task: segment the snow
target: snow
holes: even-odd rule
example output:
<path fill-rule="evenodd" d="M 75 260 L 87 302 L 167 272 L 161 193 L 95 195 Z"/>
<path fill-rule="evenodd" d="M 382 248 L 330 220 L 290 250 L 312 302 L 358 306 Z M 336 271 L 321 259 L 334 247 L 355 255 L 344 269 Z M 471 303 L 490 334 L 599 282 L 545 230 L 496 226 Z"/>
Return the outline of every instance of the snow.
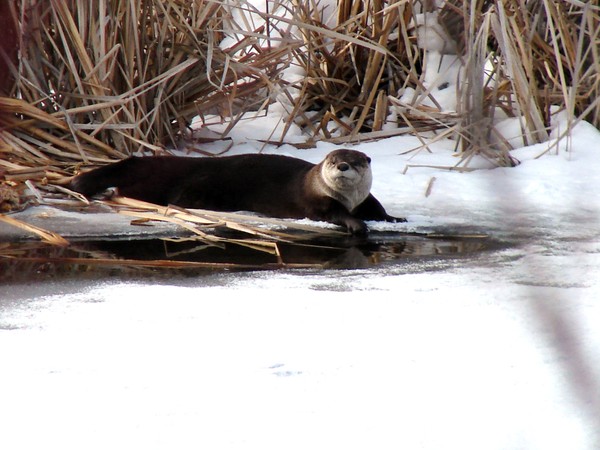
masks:
<path fill-rule="evenodd" d="M 526 276 L 509 269 L 510 278 L 497 280 L 498 270 L 473 265 L 435 274 L 342 272 L 338 274 L 251 274 L 235 277 L 218 276 L 159 286 L 117 283 L 83 286 L 71 293 L 46 294 L 15 306 L 3 320 L 15 328 L 1 331 L 3 371 L 0 375 L 2 442 L 5 448 L 330 448 L 524 448 L 533 449 L 592 448 L 598 423 L 592 407 L 597 407 L 597 371 L 569 373 L 569 358 L 582 357 L 585 369 L 598 368 L 597 306 L 592 301 L 600 291 L 597 282 L 553 287 L 530 291 Z M 553 348 L 555 319 L 573 333 L 565 339 L 572 348 Z M 554 318 L 548 323 L 537 309 Z M 595 255 L 592 263 L 598 268 L 599 256 Z M 558 261 L 568 271 L 569 261 Z"/>
<path fill-rule="evenodd" d="M 386 230 L 476 230 L 512 242 L 508 247 L 466 259 L 393 265 L 365 270 L 220 274 L 151 283 L 107 281 L 13 285 L 4 287 L 0 303 L 0 415 L 2 448 L 147 448 L 273 449 L 277 448 L 552 449 L 594 449 L 600 442 L 600 306 L 600 229 L 598 131 L 584 122 L 576 127 L 570 139 L 522 148 L 513 153 L 522 163 L 514 168 L 479 169 L 465 174 L 438 168 L 456 164 L 452 142 L 438 140 L 426 149 L 405 153 L 419 144 L 415 137 L 398 137 L 353 146 L 373 157 L 374 192 L 391 214 L 408 216 L 409 224 L 370 224 L 371 228 Z M 258 141 L 277 123 L 264 117 L 251 126 L 234 129 L 232 153 L 263 151 L 300 156 L 315 162 L 336 146 L 324 143 L 311 150 L 265 146 Z"/>
<path fill-rule="evenodd" d="M 521 162 L 515 168 L 495 168 L 482 158 L 471 161 L 468 172 L 450 171 L 460 160 L 450 139 L 432 139 L 425 148 L 415 136 L 401 136 L 349 146 L 372 156 L 374 177 L 373 192 L 392 215 L 408 217 L 407 224 L 369 223 L 372 230 L 483 232 L 508 244 L 472 257 L 393 264 L 361 270 L 225 273 L 157 281 L 78 280 L 0 286 L 0 447 L 7 449 L 193 449 L 468 449 L 588 450 L 600 448 L 600 132 L 585 122 L 578 123 L 568 138 L 559 138 L 567 123 L 566 115 L 557 113 L 549 142 L 523 147 L 518 117 L 500 122 L 498 128 L 509 142 L 520 146 L 511 153 Z M 264 116 L 241 121 L 230 133 L 233 145 L 228 154 L 260 152 L 298 156 L 316 163 L 338 146 L 322 142 L 315 149 L 299 150 L 289 143 L 277 148 L 262 141 L 277 141 L 283 129 L 282 108 L 274 107 Z M 101 215 L 93 233 L 126 232 L 124 221 Z M 449 95 L 459 71 L 444 56 Z M 44 208 L 42 214 L 63 214 L 65 228 L 79 219 L 77 214 Z M 292 126 L 285 142 L 303 139 L 301 130 Z M 206 128 L 217 134 L 227 127 L 216 120 Z M 203 145 L 203 149 L 219 153 L 223 144 Z M 430 86 L 442 86 L 444 81 L 432 76 Z M 21 217 L 32 219 L 40 210 L 33 209 Z M 443 106 L 452 111 L 451 96 Z"/>

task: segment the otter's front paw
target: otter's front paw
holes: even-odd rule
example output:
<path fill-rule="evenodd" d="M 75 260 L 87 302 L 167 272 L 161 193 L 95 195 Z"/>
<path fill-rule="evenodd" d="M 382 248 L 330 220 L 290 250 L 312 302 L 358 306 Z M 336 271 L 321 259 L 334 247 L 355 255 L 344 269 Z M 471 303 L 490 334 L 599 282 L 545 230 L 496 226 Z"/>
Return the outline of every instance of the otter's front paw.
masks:
<path fill-rule="evenodd" d="M 346 220 L 344 224 L 347 230 L 350 234 L 355 235 L 363 236 L 367 234 L 368 229 L 365 223 L 361 220 L 355 218 L 351 218 Z"/>

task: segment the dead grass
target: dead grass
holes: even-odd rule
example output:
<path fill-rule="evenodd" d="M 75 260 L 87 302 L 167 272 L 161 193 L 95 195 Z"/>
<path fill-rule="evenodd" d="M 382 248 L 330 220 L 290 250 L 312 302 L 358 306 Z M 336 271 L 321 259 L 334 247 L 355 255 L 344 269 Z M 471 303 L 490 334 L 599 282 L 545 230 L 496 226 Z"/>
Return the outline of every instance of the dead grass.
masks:
<path fill-rule="evenodd" d="M 0 103 L 2 135 L 0 141 L 1 160 L 27 166 L 45 165 L 50 161 L 69 172 L 75 164 L 97 162 L 121 158 L 135 152 L 159 153 L 176 143 L 192 118 L 200 112 L 222 109 L 237 102 L 240 108 L 252 108 L 259 89 L 267 87 L 276 76 L 278 59 L 286 57 L 287 51 L 262 52 L 251 60 L 239 62 L 217 46 L 223 35 L 225 9 L 221 1 L 141 0 L 137 2 L 62 0 L 20 0 L 13 12 L 21 30 L 21 57 L 13 68 L 15 82 L 9 97 L 2 98 Z M 4 169 L 9 172 L 14 168 L 5 162 Z"/>
<path fill-rule="evenodd" d="M 309 145 L 319 140 L 343 143 L 410 133 L 430 140 L 432 133 L 456 138 L 465 166 L 473 154 L 482 154 L 502 165 L 511 165 L 510 146 L 494 128 L 499 113 L 520 118 L 524 142 L 533 143 L 547 139 L 552 107 L 566 110 L 571 126 L 583 118 L 600 127 L 600 8 L 592 2 L 535 0 L 479 1 L 448 0 L 440 11 L 440 23 L 465 65 L 458 89 L 457 111 L 442 110 L 436 99 L 437 93 L 423 79 L 424 52 L 415 36 L 417 15 L 434 9 L 434 2 L 417 0 L 363 1 L 338 0 L 335 15 L 317 0 L 272 3 L 260 11 L 243 1 L 139 0 L 133 3 L 114 0 L 16 0 L 7 7 L 19 30 L 21 58 L 12 61 L 12 82 L 5 97 L 0 97 L 0 175 L 11 182 L 63 183 L 81 164 L 100 164 L 138 152 L 161 153 L 182 139 L 193 116 L 215 114 L 229 119 L 233 128 L 244 112 L 266 110 L 276 98 L 288 106 L 287 125 L 299 124 L 308 135 Z M 290 68 L 305 74 L 293 81 L 283 74 Z M 414 101 L 408 102 L 401 95 L 408 89 L 415 90 Z M 10 56 L 10 48 L 0 53 Z"/>

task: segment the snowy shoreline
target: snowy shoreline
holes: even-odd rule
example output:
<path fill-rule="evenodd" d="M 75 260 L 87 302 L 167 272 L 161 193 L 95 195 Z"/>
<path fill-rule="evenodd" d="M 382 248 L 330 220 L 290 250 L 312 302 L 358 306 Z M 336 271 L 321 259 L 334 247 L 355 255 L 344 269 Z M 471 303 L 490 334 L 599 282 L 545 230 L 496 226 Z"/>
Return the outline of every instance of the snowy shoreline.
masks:
<path fill-rule="evenodd" d="M 0 422 L 5 424 L 0 446 L 13 449 L 48 448 L 206 448 L 217 449 L 336 448 L 503 449 L 512 448 L 593 450 L 600 441 L 600 359 L 599 305 L 600 291 L 600 132 L 582 123 L 573 132 L 568 153 L 563 147 L 535 159 L 545 148 L 543 144 L 514 151 L 522 162 L 518 167 L 458 173 L 437 169 L 455 160 L 448 142 L 432 145 L 434 152 L 400 156 L 415 141 L 411 138 L 395 138 L 352 146 L 373 156 L 374 192 L 391 214 L 408 216 L 409 224 L 369 224 L 376 229 L 475 229 L 518 239 L 520 245 L 454 261 L 437 268 L 391 265 L 367 270 L 227 273 L 166 280 L 161 282 L 77 281 L 3 286 L 0 302 L 0 356 L 4 368 L 0 374 Z M 314 150 L 266 149 L 318 161 L 334 146 L 322 143 Z M 258 151 L 263 144 L 248 139 L 242 128 L 232 152 Z M 406 164 L 432 167 L 411 168 L 403 175 Z"/>

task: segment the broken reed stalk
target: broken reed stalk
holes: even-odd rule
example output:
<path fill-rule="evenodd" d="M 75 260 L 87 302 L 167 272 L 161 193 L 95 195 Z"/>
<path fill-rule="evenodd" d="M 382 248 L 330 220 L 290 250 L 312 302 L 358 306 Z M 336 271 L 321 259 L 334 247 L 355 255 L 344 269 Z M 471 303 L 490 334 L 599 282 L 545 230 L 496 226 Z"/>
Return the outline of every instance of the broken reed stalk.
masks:
<path fill-rule="evenodd" d="M 0 214 L 0 221 L 21 229 L 29 233 L 31 233 L 37 236 L 45 242 L 49 244 L 61 247 L 66 247 L 70 245 L 69 241 L 58 234 L 24 222 L 7 215 Z"/>
<path fill-rule="evenodd" d="M 241 232 L 248 235 L 273 241 L 289 242 L 310 239 L 316 236 L 322 237 L 327 236 L 346 236 L 345 232 L 278 219 L 245 214 L 195 209 L 186 209 L 174 206 L 162 206 L 130 198 L 117 196 L 108 201 L 103 201 L 102 203 L 125 215 L 130 215 L 151 220 L 179 222 L 185 222 L 211 228 L 222 227 Z M 272 229 L 255 226 L 257 223 L 291 230 L 298 234 L 293 234 Z M 196 234 L 203 234 L 199 229 L 189 230 Z M 213 236 L 209 238 L 221 239 Z"/>
<path fill-rule="evenodd" d="M 135 218 L 135 222 L 146 221 L 155 221 L 173 223 L 186 230 L 198 240 L 210 246 L 214 245 L 233 244 L 245 247 L 281 258 L 278 242 L 289 243 L 296 243 L 318 237 L 345 236 L 343 232 L 301 224 L 297 224 L 287 221 L 233 213 L 226 213 L 204 210 L 189 210 L 172 206 L 166 207 L 124 197 L 116 197 L 111 201 L 101 202 L 121 214 Z M 67 247 L 72 244 L 57 233 L 38 227 L 4 214 L 0 214 L 0 222 L 19 228 L 38 237 L 44 242 L 51 245 L 61 247 Z M 212 230 L 221 229 L 238 232 L 250 237 L 225 237 L 205 232 L 203 228 Z M 256 222 L 288 228 L 297 232 L 293 234 L 255 226 Z M 155 266 L 168 266 L 170 261 L 156 262 Z M 0 253 L 0 257 L 7 257 L 10 255 Z M 62 257 L 61 262 L 68 262 Z M 127 265 L 126 261 L 118 264 Z M 184 267 L 185 262 L 178 266 Z"/>

